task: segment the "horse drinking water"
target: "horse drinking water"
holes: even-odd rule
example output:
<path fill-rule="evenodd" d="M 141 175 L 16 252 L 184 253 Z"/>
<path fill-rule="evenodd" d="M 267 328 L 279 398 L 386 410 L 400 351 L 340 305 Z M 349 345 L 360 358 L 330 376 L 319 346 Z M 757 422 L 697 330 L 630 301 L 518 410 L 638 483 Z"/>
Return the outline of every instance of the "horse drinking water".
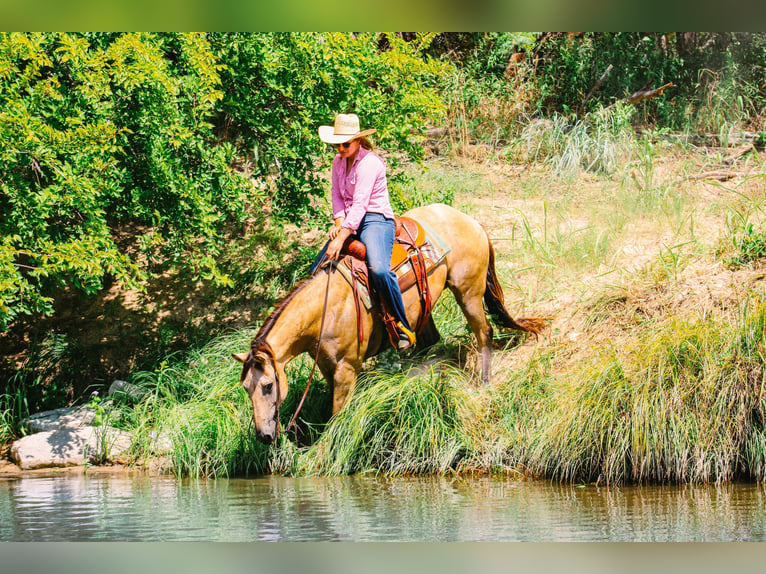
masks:
<path fill-rule="evenodd" d="M 380 314 L 362 307 L 358 312 L 352 287 L 344 278 L 326 268 L 298 285 L 273 311 L 253 340 L 249 352 L 232 355 L 243 364 L 241 382 L 251 398 L 257 439 L 269 445 L 279 435 L 279 407 L 289 391 L 285 367 L 294 358 L 306 351 L 317 357 L 317 364 L 333 393 L 332 414 L 338 413 L 349 397 L 365 359 L 384 350 L 389 341 Z M 477 340 L 481 362 L 482 380 L 485 385 L 490 383 L 492 329 L 485 314 L 485 307 L 501 327 L 539 334 L 545 323 L 540 319 L 513 319 L 505 309 L 502 290 L 495 275 L 493 247 L 484 229 L 472 218 L 445 204 L 435 204 L 410 210 L 405 215 L 439 232 L 450 249 L 428 276 L 428 284 L 434 304 L 446 286 L 451 290 Z M 415 326 L 421 309 L 420 296 L 416 288 L 402 293 L 409 323 Z M 426 328 L 436 331 L 431 319 Z M 324 309 L 324 323 L 319 338 Z"/>

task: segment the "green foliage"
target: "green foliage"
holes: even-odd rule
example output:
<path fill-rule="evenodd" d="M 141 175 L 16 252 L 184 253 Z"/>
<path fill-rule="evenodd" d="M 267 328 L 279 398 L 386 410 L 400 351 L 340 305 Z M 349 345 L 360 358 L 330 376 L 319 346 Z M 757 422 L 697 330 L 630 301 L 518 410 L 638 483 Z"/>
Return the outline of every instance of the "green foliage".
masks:
<path fill-rule="evenodd" d="M 33 335 L 30 339 L 27 358 L 4 383 L 4 388 L 7 392 L 6 398 L 17 423 L 23 418 L 36 412 L 56 408 L 74 399 L 72 380 L 77 378 L 82 371 L 82 365 L 87 359 L 83 354 L 81 346 L 64 334 L 54 332 L 39 336 Z"/>
<path fill-rule="evenodd" d="M 0 395 L 0 444 L 6 443 L 18 435 L 19 431 L 18 426 L 18 422 L 21 418 L 16 411 L 19 407 L 17 397 L 7 393 Z"/>
<path fill-rule="evenodd" d="M 429 120 L 436 121 L 443 111 L 435 81 L 449 68 L 446 64 L 424 58 L 423 53 L 431 41 L 431 35 L 419 35 L 415 41 L 407 42 L 395 35 L 388 35 L 388 49 L 381 51 L 378 46 L 378 35 L 329 33 L 317 34 L 290 34 L 230 34 L 210 35 L 220 61 L 226 64 L 221 77 L 227 93 L 222 103 L 219 123 L 226 138 L 236 143 L 251 158 L 255 176 L 274 178 L 273 201 L 279 215 L 299 222 L 307 214 L 316 213 L 316 197 L 327 192 L 317 167 L 318 161 L 326 170 L 332 153 L 317 137 L 317 126 L 331 124 L 338 112 L 358 114 L 363 127 L 375 127 L 375 143 L 386 152 L 402 152 L 412 157 L 419 157 L 418 135 Z M 396 180 L 397 154 L 388 153 L 389 173 Z"/>
<path fill-rule="evenodd" d="M 764 208 L 764 198 L 759 194 L 752 196 L 741 193 L 735 188 L 730 190 L 736 194 L 739 200 L 737 204 L 730 206 L 727 222 L 727 234 L 721 238 L 717 253 L 728 267 L 734 268 L 749 264 L 766 256 L 766 227 L 763 222 L 766 215 Z M 755 176 L 755 179 L 762 179 L 764 176 Z"/>
<path fill-rule="evenodd" d="M 738 267 L 753 262 L 766 256 L 766 232 L 762 225 L 757 225 L 751 222 L 746 222 L 738 233 L 732 236 L 731 241 L 733 249 L 733 253 L 724 261 L 731 267 Z"/>
<path fill-rule="evenodd" d="M 329 156 L 316 135 L 316 126 L 332 122 L 335 112 L 355 111 L 366 125 L 378 128 L 378 142 L 386 151 L 419 155 L 417 133 L 442 110 L 435 80 L 448 66 L 422 56 L 433 36 L 423 35 L 409 43 L 392 34 L 387 51 L 378 50 L 378 35 L 364 34 L 3 34 L 0 38 L 0 151 L 0 329 L 9 326 L 20 314 L 51 313 L 55 290 L 67 285 L 91 295 L 114 279 L 129 288 L 139 288 L 149 273 L 171 266 L 186 268 L 192 276 L 226 288 L 234 283 L 219 263 L 228 241 L 249 212 L 262 219 L 270 212 L 295 221 L 317 210 L 316 198 L 325 190 L 316 165 Z M 248 155 L 243 174 L 232 170 L 229 164 Z M 389 160 L 395 180 L 398 155 L 392 153 Z"/>
<path fill-rule="evenodd" d="M 711 110 L 725 111 L 729 118 L 741 122 L 757 116 L 766 104 L 766 93 L 763 89 L 762 80 L 765 64 L 763 54 L 766 37 L 759 33 L 629 33 L 554 33 L 542 35 L 534 50 L 536 58 L 535 76 L 540 96 L 539 109 L 545 113 L 578 111 L 591 90 L 610 64 L 614 67 L 586 105 L 585 111 L 626 97 L 639 90 L 657 88 L 669 82 L 675 86 L 662 97 L 641 101 L 639 119 L 648 124 L 656 123 L 667 127 L 707 130 Z"/>
<path fill-rule="evenodd" d="M 93 295 L 109 278 L 135 289 L 146 276 L 146 264 L 119 244 L 118 233 L 125 225 L 142 231 L 142 246 L 161 260 L 188 265 L 198 275 L 223 285 L 229 282 L 216 266 L 215 257 L 220 251 L 221 225 L 237 216 L 236 204 L 245 191 L 245 181 L 229 169 L 233 148 L 214 143 L 209 117 L 221 96 L 218 64 L 203 36 L 192 34 L 158 36 L 146 34 L 98 35 L 48 34 L 3 34 L 0 38 L 0 205 L 3 216 L 0 227 L 0 328 L 9 325 L 20 313 L 52 313 L 52 298 L 57 288 L 68 285 Z"/>

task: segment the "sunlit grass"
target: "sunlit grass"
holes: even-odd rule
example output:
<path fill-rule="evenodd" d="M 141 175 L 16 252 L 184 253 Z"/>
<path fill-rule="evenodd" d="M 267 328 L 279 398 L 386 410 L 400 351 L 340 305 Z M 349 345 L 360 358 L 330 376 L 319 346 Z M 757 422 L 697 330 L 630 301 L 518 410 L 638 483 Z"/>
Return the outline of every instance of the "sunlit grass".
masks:
<path fill-rule="evenodd" d="M 329 424 L 319 441 L 300 457 L 297 472 L 317 473 L 333 475 L 370 472 L 396 475 L 426 473 L 443 473 L 449 471 L 471 446 L 472 440 L 465 418 L 470 416 L 472 399 L 470 387 L 457 372 L 439 367 L 422 374 L 374 372 L 363 377 L 350 401 Z"/>

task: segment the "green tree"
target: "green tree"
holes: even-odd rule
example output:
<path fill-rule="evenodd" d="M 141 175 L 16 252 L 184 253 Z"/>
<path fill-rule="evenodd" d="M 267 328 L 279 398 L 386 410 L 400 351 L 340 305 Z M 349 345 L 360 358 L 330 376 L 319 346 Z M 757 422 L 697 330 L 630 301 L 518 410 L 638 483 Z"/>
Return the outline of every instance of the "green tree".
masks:
<path fill-rule="evenodd" d="M 5 327 L 21 313 L 51 313 L 55 289 L 68 285 L 90 294 L 100 290 L 108 277 L 135 288 L 146 276 L 147 260 L 118 246 L 117 233 L 128 226 L 142 235 L 143 249 L 162 254 L 164 260 L 184 263 L 199 275 L 224 284 L 228 281 L 216 266 L 215 256 L 220 249 L 221 224 L 239 214 L 237 206 L 248 182 L 229 168 L 234 147 L 216 142 L 209 119 L 222 95 L 218 64 L 204 37 L 194 34 L 168 35 L 133 34 L 109 35 L 22 34 L 0 34 L 0 294 L 0 327 Z"/>
<path fill-rule="evenodd" d="M 298 222 L 316 205 L 311 199 L 327 192 L 321 177 L 331 154 L 317 136 L 317 126 L 332 123 L 335 113 L 353 112 L 359 115 L 363 125 L 377 128 L 376 143 L 391 153 L 388 159 L 395 176 L 398 152 L 415 159 L 421 153 L 417 137 L 429 119 L 438 118 L 444 111 L 437 85 L 438 79 L 450 69 L 451 65 L 423 56 L 432 39 L 430 34 L 416 35 L 411 42 L 388 33 L 385 49 L 380 48 L 381 36 L 377 34 L 309 33 L 279 34 L 213 34 L 211 41 L 224 67 L 221 77 L 226 94 L 220 106 L 219 131 L 249 155 L 254 163 L 255 177 L 274 177 L 273 203 L 277 215 Z"/>

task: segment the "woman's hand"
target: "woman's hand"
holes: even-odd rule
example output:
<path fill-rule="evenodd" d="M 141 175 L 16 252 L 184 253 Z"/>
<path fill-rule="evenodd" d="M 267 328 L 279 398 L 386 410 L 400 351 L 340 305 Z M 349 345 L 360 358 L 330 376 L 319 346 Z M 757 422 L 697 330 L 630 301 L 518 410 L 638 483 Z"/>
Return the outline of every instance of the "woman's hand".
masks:
<path fill-rule="evenodd" d="M 344 217 L 339 217 L 334 220 L 334 226 L 329 230 L 328 235 L 330 239 L 335 239 L 341 231 L 343 223 L 345 219 Z"/>
<path fill-rule="evenodd" d="M 331 260 L 338 260 L 343 246 L 346 240 L 353 232 L 347 228 L 335 228 L 330 231 L 332 239 L 328 246 L 326 253 L 327 258 Z M 333 235 L 333 230 L 336 233 Z"/>
<path fill-rule="evenodd" d="M 342 228 L 334 226 L 329 230 L 328 235 L 330 239 L 335 239 L 340 232 Z"/>

